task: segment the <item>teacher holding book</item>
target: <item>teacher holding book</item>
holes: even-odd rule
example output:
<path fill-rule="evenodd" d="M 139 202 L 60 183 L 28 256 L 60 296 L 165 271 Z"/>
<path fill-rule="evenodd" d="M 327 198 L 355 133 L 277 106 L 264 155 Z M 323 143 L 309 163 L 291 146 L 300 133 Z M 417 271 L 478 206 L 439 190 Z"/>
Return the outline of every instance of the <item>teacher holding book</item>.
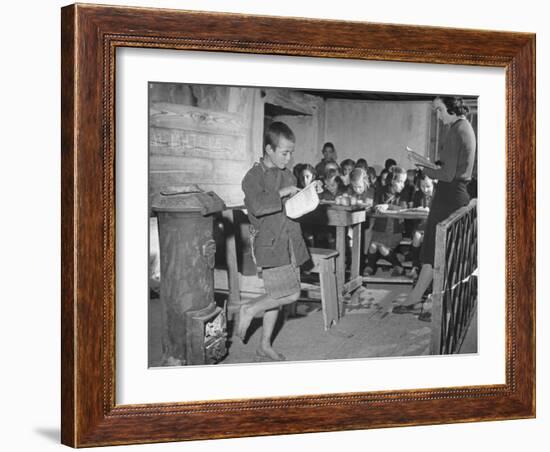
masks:
<path fill-rule="evenodd" d="M 413 311 L 421 304 L 422 297 L 432 281 L 435 251 L 436 228 L 438 223 L 449 217 L 453 212 L 469 203 L 470 197 L 467 190 L 467 186 L 471 178 L 475 160 L 476 142 L 474 130 L 465 115 L 470 111 L 461 97 L 436 97 L 432 104 L 433 108 L 442 122 L 451 126 L 440 152 L 439 157 L 440 164 L 436 166 L 426 164 L 425 160 L 416 156 L 413 152 L 408 153 L 410 160 L 422 169 L 430 178 L 438 180 L 426 225 L 422 247 L 420 254 L 421 270 L 416 285 L 408 296 L 405 306 L 396 307 L 393 312 L 408 312 Z M 422 312 L 419 319 L 429 321 L 431 317 L 431 312 Z"/>

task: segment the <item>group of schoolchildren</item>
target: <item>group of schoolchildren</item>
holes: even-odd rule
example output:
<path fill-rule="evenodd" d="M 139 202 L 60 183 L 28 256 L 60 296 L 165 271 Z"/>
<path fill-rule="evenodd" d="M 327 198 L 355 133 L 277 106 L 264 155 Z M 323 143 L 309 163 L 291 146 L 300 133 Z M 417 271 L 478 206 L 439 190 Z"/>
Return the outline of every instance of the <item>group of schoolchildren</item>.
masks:
<path fill-rule="evenodd" d="M 280 307 L 295 302 L 300 296 L 300 266 L 309 260 L 309 255 L 300 224 L 286 216 L 284 203 L 294 194 L 314 180 L 322 180 L 321 198 L 330 200 L 346 194 L 367 207 L 372 206 L 379 211 L 410 206 L 429 207 L 434 185 L 430 179 L 414 172 L 407 172 L 390 159 L 386 161 L 385 167 L 379 175 L 362 158 L 355 162 L 347 158 L 339 166 L 336 162 L 336 151 L 332 143 L 326 143 L 322 149 L 323 159 L 314 167 L 307 164 L 297 164 L 292 172 L 287 167 L 294 151 L 296 139 L 292 130 L 283 122 L 272 122 L 266 131 L 262 158 L 247 173 L 242 181 L 245 203 L 251 224 L 251 238 L 254 262 L 260 270 L 266 292 L 263 297 L 240 306 L 236 334 L 244 341 L 251 321 L 256 316 L 263 316 L 263 329 L 257 353 L 260 358 L 276 361 L 286 360 L 284 356 L 272 347 L 272 336 Z M 382 256 L 393 264 L 393 274 L 403 272 L 401 261 L 397 258 L 396 249 L 405 231 L 405 222 L 383 217 L 375 220 L 372 240 L 367 251 L 365 274 L 375 273 L 378 257 Z M 422 224 L 409 225 L 413 241 L 413 249 L 417 253 L 421 240 Z M 321 182 L 316 182 L 317 191 L 321 191 Z"/>
<path fill-rule="evenodd" d="M 352 206 L 356 204 L 366 207 L 372 207 L 378 212 L 411 208 L 429 209 L 433 195 L 434 181 L 419 170 L 405 170 L 392 159 L 387 159 L 379 176 L 363 157 L 357 160 L 345 159 L 338 165 L 335 146 L 328 141 L 322 148 L 323 159 L 314 167 L 309 164 L 297 164 L 292 168 L 300 189 L 315 180 L 322 180 L 323 190 L 319 196 L 321 200 L 334 201 L 343 196 L 350 197 Z M 365 250 L 366 258 L 363 273 L 366 277 L 375 274 L 377 270 L 377 263 L 381 257 L 392 265 L 391 276 L 402 276 L 405 272 L 402 262 L 407 259 L 411 259 L 412 267 L 408 275 L 414 277 L 418 274 L 420 247 L 422 242 L 425 220 L 401 220 L 390 218 L 379 217 L 374 219 L 370 243 Z M 404 238 L 411 239 L 411 245 L 408 250 L 400 246 Z"/>

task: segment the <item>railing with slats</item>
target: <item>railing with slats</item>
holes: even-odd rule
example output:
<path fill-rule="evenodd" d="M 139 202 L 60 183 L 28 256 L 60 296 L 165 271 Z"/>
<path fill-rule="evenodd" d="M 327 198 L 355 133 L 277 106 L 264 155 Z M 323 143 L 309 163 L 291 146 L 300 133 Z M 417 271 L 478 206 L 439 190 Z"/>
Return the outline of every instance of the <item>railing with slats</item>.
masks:
<path fill-rule="evenodd" d="M 473 199 L 468 205 L 458 210 L 446 219 L 438 224 L 436 234 L 436 251 L 434 265 L 432 323 L 433 327 L 431 348 L 433 354 L 447 354 L 458 353 L 463 341 L 477 306 L 477 295 L 478 247 L 477 200 Z"/>

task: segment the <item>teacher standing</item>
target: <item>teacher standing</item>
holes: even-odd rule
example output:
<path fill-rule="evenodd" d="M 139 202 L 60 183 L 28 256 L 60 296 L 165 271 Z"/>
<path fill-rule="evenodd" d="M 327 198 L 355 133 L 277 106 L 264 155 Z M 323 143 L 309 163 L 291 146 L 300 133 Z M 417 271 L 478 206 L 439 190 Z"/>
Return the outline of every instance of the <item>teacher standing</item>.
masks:
<path fill-rule="evenodd" d="M 467 190 L 467 186 L 471 179 L 475 160 L 476 142 L 474 130 L 465 115 L 470 111 L 461 97 L 438 97 L 433 100 L 432 106 L 441 121 L 446 124 L 451 126 L 439 155 L 440 163 L 436 169 L 422 168 L 430 178 L 438 180 L 426 225 L 422 247 L 420 253 L 421 270 L 416 285 L 408 296 L 406 304 L 403 308 L 414 309 L 421 301 L 433 278 L 433 273 L 437 224 L 446 219 L 455 211 L 469 203 L 470 197 Z M 429 321 L 431 316 L 429 312 L 422 312 L 419 319 Z"/>

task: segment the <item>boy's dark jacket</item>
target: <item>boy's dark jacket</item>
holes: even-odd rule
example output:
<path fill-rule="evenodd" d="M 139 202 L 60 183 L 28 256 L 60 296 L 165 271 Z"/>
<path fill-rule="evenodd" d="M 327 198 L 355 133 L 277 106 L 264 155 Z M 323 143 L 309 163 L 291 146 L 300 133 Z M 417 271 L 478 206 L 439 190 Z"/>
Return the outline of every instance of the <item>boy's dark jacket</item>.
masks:
<path fill-rule="evenodd" d="M 297 265 L 301 265 L 309 259 L 309 253 L 303 239 L 300 224 L 292 219 L 288 218 L 284 210 L 284 204 L 279 195 L 279 189 L 296 184 L 296 179 L 288 169 L 267 168 L 261 159 L 260 163 L 255 163 L 242 180 L 242 188 L 245 195 L 245 204 L 251 224 L 255 232 L 254 245 L 254 251 L 257 267 L 278 267 L 290 263 L 289 241 L 291 241 Z"/>
<path fill-rule="evenodd" d="M 406 202 L 402 200 L 399 193 L 392 193 L 389 186 L 386 186 L 378 192 L 375 198 L 375 205 L 384 204 L 388 204 L 390 210 L 401 207 L 406 207 Z M 394 218 L 375 218 L 373 230 L 378 232 L 382 232 L 403 233 L 403 224 Z M 392 229 L 389 232 L 388 229 Z"/>

